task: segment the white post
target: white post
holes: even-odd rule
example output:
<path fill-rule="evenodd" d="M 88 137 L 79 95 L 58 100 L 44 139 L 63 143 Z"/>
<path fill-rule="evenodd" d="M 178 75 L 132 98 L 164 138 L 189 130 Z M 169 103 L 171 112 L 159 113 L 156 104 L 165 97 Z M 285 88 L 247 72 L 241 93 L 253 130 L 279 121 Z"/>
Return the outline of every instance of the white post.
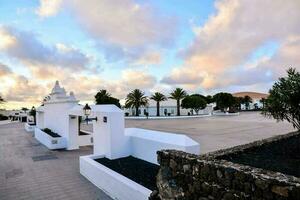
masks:
<path fill-rule="evenodd" d="M 98 105 L 101 106 L 105 106 L 108 108 L 111 108 L 111 112 L 107 108 L 105 112 L 97 112 L 97 110 L 95 114 L 99 120 L 93 122 L 93 127 L 94 149 L 94 155 L 105 155 L 107 158 L 112 159 L 129 156 L 131 151 L 130 150 L 129 139 L 124 133 L 124 113 L 120 109 L 113 105 Z M 97 107 L 95 105 L 92 110 L 93 110 Z"/>
<path fill-rule="evenodd" d="M 78 116 L 71 116 L 73 115 L 69 116 L 69 127 L 68 136 L 65 138 L 68 138 L 67 143 L 67 149 L 70 150 L 77 149 L 79 148 L 78 141 L 79 129 Z"/>

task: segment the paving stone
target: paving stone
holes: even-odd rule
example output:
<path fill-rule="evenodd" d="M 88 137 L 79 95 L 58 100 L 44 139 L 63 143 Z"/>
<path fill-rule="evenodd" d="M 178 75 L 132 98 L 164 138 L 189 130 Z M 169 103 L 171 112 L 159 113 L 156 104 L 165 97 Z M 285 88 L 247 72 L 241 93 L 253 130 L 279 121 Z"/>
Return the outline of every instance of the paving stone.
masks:
<path fill-rule="evenodd" d="M 92 147 L 85 147 L 79 150 L 71 151 L 53 151 L 49 150 L 38 142 L 31 134 L 24 131 L 24 124 L 16 123 L 17 124 L 0 125 L 0 200 L 73 200 L 81 199 L 92 200 L 112 200 L 106 194 L 80 175 L 79 170 L 79 156 L 92 154 Z"/>
<path fill-rule="evenodd" d="M 58 159 L 55 155 L 48 154 L 50 155 L 46 155 L 36 156 L 32 157 L 32 159 L 34 162 L 39 161 L 49 160 Z"/>

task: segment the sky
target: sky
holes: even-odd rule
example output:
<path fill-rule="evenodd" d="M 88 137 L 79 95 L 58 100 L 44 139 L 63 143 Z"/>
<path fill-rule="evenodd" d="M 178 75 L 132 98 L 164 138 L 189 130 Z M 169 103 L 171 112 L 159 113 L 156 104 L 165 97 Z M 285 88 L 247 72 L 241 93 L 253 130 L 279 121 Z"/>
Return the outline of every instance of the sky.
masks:
<path fill-rule="evenodd" d="M 50 91 L 57 79 L 67 91 L 73 91 L 78 99 L 92 102 L 97 91 L 104 88 L 115 97 L 122 99 L 132 90 L 138 88 L 144 91 L 148 96 L 155 92 L 161 92 L 167 95 L 176 87 L 181 87 L 190 93 L 200 93 L 204 95 L 226 92 L 254 91 L 267 93 L 278 77 L 284 76 L 289 66 L 300 70 L 300 0 L 294 0 L 172 0 L 30 0 L 0 0 L 0 94 L 7 102 L 0 106 L 6 109 L 37 106 Z"/>

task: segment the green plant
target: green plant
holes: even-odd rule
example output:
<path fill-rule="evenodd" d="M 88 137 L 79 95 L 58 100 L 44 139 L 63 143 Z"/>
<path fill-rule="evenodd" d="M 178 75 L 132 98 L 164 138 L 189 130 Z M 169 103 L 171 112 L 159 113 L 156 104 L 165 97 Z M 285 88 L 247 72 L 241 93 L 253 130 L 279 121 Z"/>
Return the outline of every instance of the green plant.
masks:
<path fill-rule="evenodd" d="M 166 101 L 167 99 L 167 98 L 164 94 L 157 92 L 156 92 L 149 98 L 151 99 L 155 101 L 156 101 L 157 114 L 155 115 L 160 116 L 160 102 L 162 101 Z"/>
<path fill-rule="evenodd" d="M 4 120 L 8 120 L 10 118 L 4 115 L 0 114 L 0 121 Z"/>
<path fill-rule="evenodd" d="M 262 105 L 262 109 L 266 108 L 265 107 L 266 98 L 265 100 L 265 98 L 261 98 L 260 101 L 260 102 Z"/>
<path fill-rule="evenodd" d="M 180 100 L 186 97 L 187 95 L 186 91 L 185 91 L 181 88 L 176 88 L 172 93 L 171 91 L 170 96 L 169 98 L 176 100 L 177 108 L 177 116 L 180 116 Z"/>
<path fill-rule="evenodd" d="M 243 104 L 244 100 L 244 98 L 242 97 L 234 97 L 235 101 L 235 106 L 237 110 L 241 110 L 241 104 Z"/>
<path fill-rule="evenodd" d="M 105 90 L 100 90 L 95 96 L 95 102 L 97 105 L 102 104 L 113 104 L 119 107 L 120 109 L 121 107 L 119 100 L 119 99 L 112 97 L 111 98 L 111 94 L 110 94 Z"/>
<path fill-rule="evenodd" d="M 147 106 L 148 104 L 148 99 L 142 91 L 138 89 L 135 89 L 127 95 L 125 105 L 126 108 L 135 108 L 135 115 L 138 116 L 139 116 L 139 108 L 142 106 Z"/>
<path fill-rule="evenodd" d="M 244 95 L 243 102 L 245 104 L 246 110 L 249 110 L 250 108 L 250 103 L 252 103 L 252 98 L 250 96 L 246 95 L 245 97 Z"/>
<path fill-rule="evenodd" d="M 234 97 L 229 93 L 225 93 L 221 92 L 219 93 L 218 93 L 213 96 L 214 100 L 216 103 L 217 107 L 223 111 L 224 112 L 229 108 L 233 107 L 236 103 L 236 101 Z"/>
<path fill-rule="evenodd" d="M 206 107 L 207 103 L 205 99 L 199 95 L 195 94 L 195 95 L 186 96 L 182 101 L 182 105 L 181 103 L 182 108 L 188 109 L 192 109 L 193 110 L 198 114 L 199 110 L 204 109 Z"/>
<path fill-rule="evenodd" d="M 287 70 L 287 77 L 281 77 L 272 87 L 269 91 L 269 95 L 265 102 L 265 107 L 262 113 L 266 116 L 272 117 L 280 121 L 286 120 L 291 123 L 292 123 L 294 127 L 300 130 L 300 73 L 296 71 L 296 69 L 291 68 Z"/>

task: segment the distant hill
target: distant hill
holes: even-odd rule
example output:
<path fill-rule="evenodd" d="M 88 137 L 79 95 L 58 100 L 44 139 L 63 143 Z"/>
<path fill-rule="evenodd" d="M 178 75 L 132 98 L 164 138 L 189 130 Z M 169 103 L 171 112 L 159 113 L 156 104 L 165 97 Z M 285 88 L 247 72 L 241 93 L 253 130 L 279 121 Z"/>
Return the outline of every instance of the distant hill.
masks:
<path fill-rule="evenodd" d="M 264 93 L 252 92 L 236 92 L 238 93 L 233 93 L 231 94 L 235 97 L 240 97 L 249 96 L 253 99 L 259 99 L 266 98 L 270 95 Z"/>

